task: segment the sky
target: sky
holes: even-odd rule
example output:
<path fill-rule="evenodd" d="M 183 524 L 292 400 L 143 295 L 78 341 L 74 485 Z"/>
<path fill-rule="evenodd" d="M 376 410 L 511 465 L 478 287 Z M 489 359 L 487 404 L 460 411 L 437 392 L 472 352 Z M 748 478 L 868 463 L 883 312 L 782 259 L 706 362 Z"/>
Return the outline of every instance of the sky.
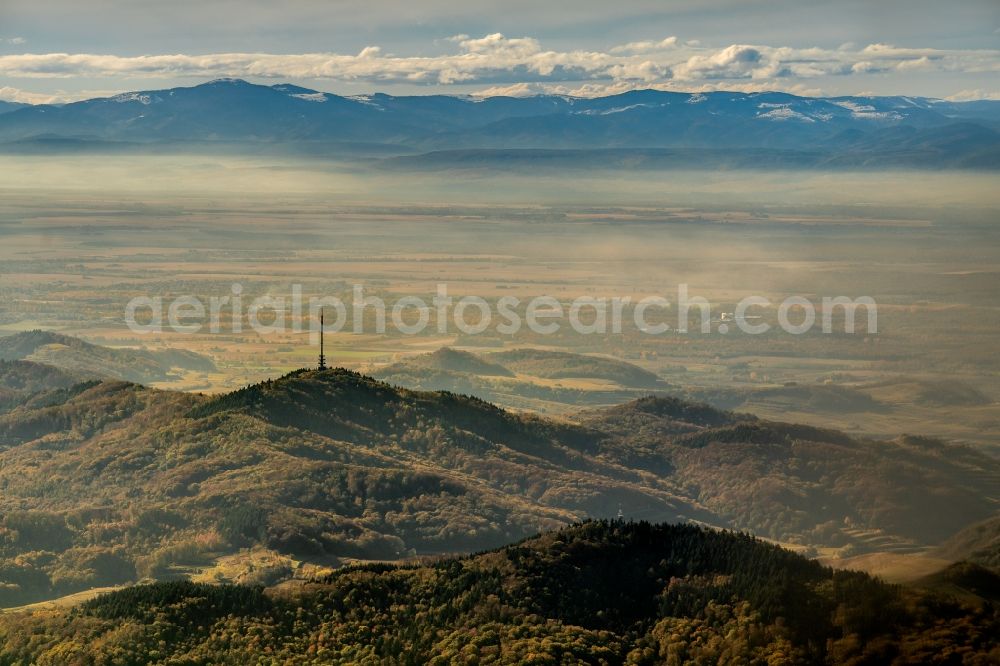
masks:
<path fill-rule="evenodd" d="M 288 82 L 334 93 L 517 95 L 552 93 L 593 96 L 644 88 L 698 92 L 710 90 L 778 90 L 807 95 L 909 95 L 961 99 L 1000 98 L 1000 0 L 776 0 L 765 2 L 742 0 L 381 0 L 0 0 L 0 100 L 34 103 L 61 102 L 133 91 L 192 85 L 218 77 L 237 77 L 260 83 Z"/>

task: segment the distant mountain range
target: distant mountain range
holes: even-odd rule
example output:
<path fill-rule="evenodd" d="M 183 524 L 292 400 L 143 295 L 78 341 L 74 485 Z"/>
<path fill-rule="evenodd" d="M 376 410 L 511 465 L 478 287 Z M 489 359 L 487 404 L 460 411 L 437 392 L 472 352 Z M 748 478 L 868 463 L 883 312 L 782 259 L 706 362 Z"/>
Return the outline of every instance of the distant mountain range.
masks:
<path fill-rule="evenodd" d="M 388 163 L 395 168 L 491 166 L 565 163 L 609 166 L 606 151 L 615 151 L 611 166 L 669 167 L 699 165 L 749 168 L 759 166 L 981 168 L 1000 168 L 1000 101 L 955 102 L 919 97 L 851 97 L 811 98 L 782 93 L 684 93 L 642 90 L 598 98 L 554 96 L 472 98 L 439 95 L 398 97 L 382 94 L 346 97 L 286 84 L 266 86 L 235 79 L 220 79 L 193 87 L 134 92 L 62 105 L 0 106 L 0 148 L 8 152 L 51 150 L 151 150 L 153 145 L 225 150 L 267 147 L 329 155 L 411 156 Z"/>

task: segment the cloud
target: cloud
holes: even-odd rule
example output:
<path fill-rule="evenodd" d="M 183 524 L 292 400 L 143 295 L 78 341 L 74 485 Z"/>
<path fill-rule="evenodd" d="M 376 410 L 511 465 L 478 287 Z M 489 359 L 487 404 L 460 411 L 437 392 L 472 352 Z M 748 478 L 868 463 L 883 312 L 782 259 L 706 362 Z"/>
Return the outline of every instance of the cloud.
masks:
<path fill-rule="evenodd" d="M 993 100 L 1000 100 L 1000 90 L 988 91 L 981 89 L 972 89 L 968 90 L 963 90 L 944 98 L 951 101 Z"/>
<path fill-rule="evenodd" d="M 556 94 L 553 87 L 548 85 L 537 83 L 516 83 L 511 85 L 499 86 L 493 86 L 473 92 L 471 96 L 480 98 L 497 97 L 527 97 L 536 95 L 551 94 Z"/>
<path fill-rule="evenodd" d="M 883 72 L 887 71 L 888 68 L 882 65 L 877 64 L 871 61 L 864 60 L 854 63 L 851 67 L 851 72 L 855 74 L 869 74 Z"/>
<path fill-rule="evenodd" d="M 439 84 L 479 81 L 513 82 L 536 79 L 584 80 L 594 78 L 649 77 L 654 70 L 664 75 L 666 69 L 641 60 L 615 57 L 606 53 L 578 51 L 543 51 L 538 41 L 532 38 L 507 38 L 497 33 L 478 39 L 457 39 L 461 53 L 431 57 L 412 57 L 385 55 L 378 46 L 369 46 L 357 55 L 322 53 L 295 54 L 233 53 L 198 55 L 153 55 L 124 57 L 111 55 L 54 53 L 0 56 L 0 75 L 15 78 L 135 78 L 218 77 L 222 76 L 382 82 L 407 82 Z"/>
<path fill-rule="evenodd" d="M 59 95 L 55 94 L 44 94 L 34 93 L 7 86 L 0 86 L 0 101 L 17 102 L 31 104 L 45 104 L 63 101 Z"/>
<path fill-rule="evenodd" d="M 570 85 L 546 83 L 516 84 L 508 86 L 494 86 L 474 92 L 471 96 L 481 98 L 499 96 L 523 97 L 537 95 L 564 95 L 574 97 L 601 97 L 618 94 L 635 90 L 636 86 L 628 81 L 605 83 L 585 83 L 577 85 Z M 702 93 L 722 91 L 751 93 L 773 91 L 774 87 L 771 82 L 753 81 L 735 83 L 718 81 L 695 84 L 674 81 L 644 86 L 650 89 L 672 92 L 691 93 Z M 822 96 L 826 94 L 823 88 L 801 84 L 792 84 L 782 87 L 785 92 L 805 96 Z"/>
<path fill-rule="evenodd" d="M 765 58 L 760 49 L 751 46 L 741 45 L 732 45 L 724 49 L 711 53 L 693 55 L 684 63 L 675 68 L 678 78 L 689 80 L 717 78 L 736 79 L 752 77 L 755 70 L 766 64 Z"/>
<path fill-rule="evenodd" d="M 501 58 L 528 58 L 541 52 L 541 45 L 537 39 L 527 37 L 510 39 L 499 33 L 494 33 L 479 39 L 471 39 L 466 36 L 458 41 L 459 46 L 466 52 L 470 54 L 485 55 Z"/>
<path fill-rule="evenodd" d="M 671 36 L 659 41 L 638 41 L 614 47 L 610 50 L 610 54 L 634 54 L 645 53 L 668 50 L 676 46 L 678 41 L 676 36 Z"/>
<path fill-rule="evenodd" d="M 0 77 L 34 79 L 84 78 L 97 79 L 164 79 L 232 77 L 310 81 L 362 82 L 375 86 L 401 83 L 447 86 L 459 84 L 501 90 L 550 90 L 555 86 L 569 90 L 614 89 L 649 87 L 732 89 L 751 83 L 757 88 L 792 90 L 827 77 L 863 77 L 874 74 L 914 75 L 925 72 L 988 73 L 1000 72 L 1000 50 L 949 50 L 899 47 L 878 42 L 859 48 L 848 43 L 834 49 L 737 44 L 714 48 L 690 41 L 681 44 L 676 37 L 628 43 L 605 50 L 549 50 L 535 37 L 508 37 L 499 32 L 477 37 L 459 34 L 444 41 L 449 52 L 431 56 L 409 56 L 386 53 L 377 45 L 369 45 L 356 54 L 318 53 L 284 54 L 258 53 L 173 54 L 130 56 L 59 53 L 0 55 Z"/>
<path fill-rule="evenodd" d="M 917 70 L 929 70 L 934 68 L 935 64 L 929 56 L 922 56 L 915 59 L 902 60 L 896 64 L 896 69 L 900 71 Z"/>

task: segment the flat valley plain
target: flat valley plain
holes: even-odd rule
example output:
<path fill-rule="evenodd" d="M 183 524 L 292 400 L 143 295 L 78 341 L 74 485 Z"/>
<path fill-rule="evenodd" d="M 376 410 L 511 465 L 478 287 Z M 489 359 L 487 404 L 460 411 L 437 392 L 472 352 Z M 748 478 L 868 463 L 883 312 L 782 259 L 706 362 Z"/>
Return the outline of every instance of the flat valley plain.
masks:
<path fill-rule="evenodd" d="M 337 296 L 349 304 L 353 284 L 391 304 L 403 295 L 431 299 L 441 283 L 453 297 L 555 297 L 565 304 L 580 296 L 676 299 L 679 284 L 712 303 L 712 330 L 649 335 L 626 324 L 623 334 L 579 335 L 563 320 L 559 334 L 459 334 L 453 324 L 445 335 L 433 325 L 420 335 L 329 333 L 326 352 L 330 363 L 369 373 L 446 346 L 482 353 L 529 347 L 612 357 L 628 361 L 662 377 L 659 390 L 774 419 L 818 425 L 881 438 L 912 433 L 965 442 L 996 452 L 1000 420 L 1000 192 L 995 174 L 921 172 L 575 172 L 568 177 L 469 170 L 424 175 L 386 172 L 359 162 L 196 156 L 133 157 L 81 155 L 59 158 L 5 157 L 0 162 L 0 335 L 35 329 L 56 331 L 112 347 L 189 350 L 213 359 L 215 371 L 179 367 L 156 387 L 210 393 L 225 392 L 314 363 L 318 351 L 305 332 L 258 334 L 247 325 L 235 333 L 225 317 L 220 332 L 135 334 L 124 323 L 125 304 L 134 297 L 229 296 L 234 282 L 242 285 L 244 304 L 261 295 L 290 298 L 293 285 L 301 285 L 303 296 Z M 718 317 L 750 294 L 775 302 L 802 295 L 818 306 L 824 296 L 872 297 L 878 304 L 878 333 L 866 334 L 863 314 L 856 334 L 843 334 L 843 318 L 835 319 L 835 334 L 792 335 L 776 329 L 764 335 L 718 332 Z M 558 414 L 649 394 L 598 378 L 523 376 L 516 379 L 570 397 L 554 400 L 523 392 L 498 401 L 516 409 Z M 756 311 L 775 326 L 776 307 Z M 675 323 L 676 308 L 664 316 Z"/>

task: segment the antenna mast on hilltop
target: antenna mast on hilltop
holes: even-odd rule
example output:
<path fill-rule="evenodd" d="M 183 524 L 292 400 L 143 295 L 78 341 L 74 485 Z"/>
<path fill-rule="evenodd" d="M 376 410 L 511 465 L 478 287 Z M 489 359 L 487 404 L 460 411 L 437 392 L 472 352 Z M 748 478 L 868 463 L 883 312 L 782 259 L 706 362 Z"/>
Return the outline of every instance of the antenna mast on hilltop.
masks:
<path fill-rule="evenodd" d="M 320 348 L 318 370 L 326 370 L 326 360 L 324 352 L 324 314 L 321 308 L 320 317 Z"/>

